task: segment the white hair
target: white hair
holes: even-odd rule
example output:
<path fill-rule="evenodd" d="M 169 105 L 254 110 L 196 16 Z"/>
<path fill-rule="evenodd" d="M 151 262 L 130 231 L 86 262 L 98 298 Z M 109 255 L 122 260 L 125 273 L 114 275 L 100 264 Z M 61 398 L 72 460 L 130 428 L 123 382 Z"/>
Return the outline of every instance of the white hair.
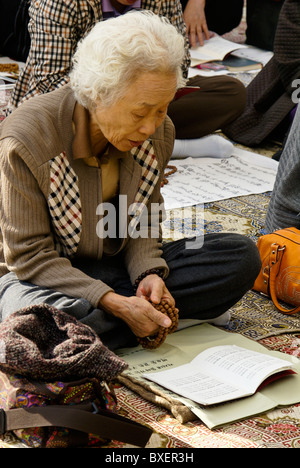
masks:
<path fill-rule="evenodd" d="M 184 46 L 184 38 L 168 20 L 149 11 L 134 11 L 121 16 L 97 23 L 90 32 L 79 44 L 73 58 L 73 68 L 70 74 L 70 82 L 76 98 L 85 108 L 90 108 L 100 98 L 102 106 L 109 106 L 115 103 L 124 96 L 128 87 L 138 76 L 142 72 L 162 72 L 177 75 L 177 88 L 184 86 L 185 82 L 182 72 L 182 65 L 185 53 Z"/>

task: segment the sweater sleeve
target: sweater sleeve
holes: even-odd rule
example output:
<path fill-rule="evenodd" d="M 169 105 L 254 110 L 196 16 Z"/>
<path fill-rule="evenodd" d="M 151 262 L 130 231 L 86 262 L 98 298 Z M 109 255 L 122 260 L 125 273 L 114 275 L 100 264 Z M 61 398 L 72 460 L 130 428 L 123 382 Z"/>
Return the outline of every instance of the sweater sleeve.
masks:
<path fill-rule="evenodd" d="M 81 297 L 87 299 L 95 308 L 103 295 L 112 289 L 101 281 L 95 280 L 72 266 L 68 258 L 60 257 L 56 250 L 52 233 L 47 203 L 47 192 L 49 184 L 49 174 L 44 165 L 36 168 L 29 168 L 30 155 L 26 153 L 22 144 L 11 138 L 6 138 L 1 141 L 0 152 L 0 225 L 3 238 L 3 249 L 6 265 L 9 271 L 15 272 L 19 279 L 40 286 L 55 290 L 72 297 Z"/>

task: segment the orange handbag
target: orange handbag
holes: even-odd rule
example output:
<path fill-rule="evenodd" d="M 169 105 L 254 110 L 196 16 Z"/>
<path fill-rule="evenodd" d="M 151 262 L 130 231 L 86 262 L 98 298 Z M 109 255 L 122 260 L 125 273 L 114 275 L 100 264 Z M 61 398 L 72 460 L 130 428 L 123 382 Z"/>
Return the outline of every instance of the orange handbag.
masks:
<path fill-rule="evenodd" d="M 273 232 L 273 233 L 259 237 L 257 245 L 262 263 L 262 267 L 253 287 L 254 290 L 266 295 L 271 298 L 277 309 L 281 312 L 289 315 L 294 314 L 300 311 L 300 230 L 292 227 Z M 290 305 L 294 308 L 287 308 L 280 304 L 279 301 L 283 302 Z"/>

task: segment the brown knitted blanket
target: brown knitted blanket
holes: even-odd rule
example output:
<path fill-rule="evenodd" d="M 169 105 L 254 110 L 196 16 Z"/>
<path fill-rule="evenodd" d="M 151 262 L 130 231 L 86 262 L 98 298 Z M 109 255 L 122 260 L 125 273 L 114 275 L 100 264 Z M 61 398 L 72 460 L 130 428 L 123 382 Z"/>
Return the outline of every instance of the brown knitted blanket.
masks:
<path fill-rule="evenodd" d="M 69 381 L 74 379 L 87 378 L 91 377 L 111 381 L 127 367 L 126 363 L 107 348 L 103 344 L 94 331 L 71 316 L 65 313 L 45 304 L 25 308 L 10 315 L 0 324 L 0 339 L 1 349 L 0 370 L 6 373 L 17 373 L 35 380 L 47 381 L 54 380 Z"/>

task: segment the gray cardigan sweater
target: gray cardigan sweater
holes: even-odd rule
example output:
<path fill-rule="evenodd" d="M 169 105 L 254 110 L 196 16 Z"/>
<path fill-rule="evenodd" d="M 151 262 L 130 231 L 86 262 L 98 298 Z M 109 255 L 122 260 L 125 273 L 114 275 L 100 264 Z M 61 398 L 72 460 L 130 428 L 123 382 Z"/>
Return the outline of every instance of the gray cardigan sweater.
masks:
<path fill-rule="evenodd" d="M 72 153 L 73 132 L 72 117 L 76 102 L 72 91 L 68 85 L 55 91 L 32 99 L 25 103 L 3 122 L 0 127 L 0 276 L 12 270 L 19 279 L 75 297 L 86 298 L 95 308 L 103 295 L 112 290 L 109 286 L 88 276 L 72 266 L 70 257 L 83 257 L 98 261 L 101 269 L 101 260 L 104 250 L 103 239 L 99 238 L 96 231 L 98 221 L 97 208 L 102 201 L 101 178 L 101 168 L 87 166 L 83 160 L 74 160 Z M 151 203 L 161 204 L 160 188 L 164 170 L 172 154 L 174 139 L 174 127 L 168 117 L 151 138 L 141 147 L 135 148 L 120 160 L 120 194 L 126 195 L 128 205 L 143 203 L 150 207 Z M 168 268 L 161 256 L 161 238 L 132 238 L 128 236 L 106 247 L 109 254 L 124 253 L 124 260 L 132 282 L 143 272 L 150 268 L 162 268 L 167 276 Z M 128 215 L 128 224 L 132 219 Z"/>

